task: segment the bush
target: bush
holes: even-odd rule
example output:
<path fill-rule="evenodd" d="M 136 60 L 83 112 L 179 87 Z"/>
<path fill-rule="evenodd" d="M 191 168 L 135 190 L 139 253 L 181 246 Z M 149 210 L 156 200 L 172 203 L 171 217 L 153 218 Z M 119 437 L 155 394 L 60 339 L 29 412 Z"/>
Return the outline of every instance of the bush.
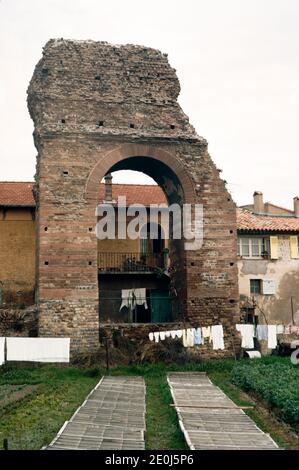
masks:
<path fill-rule="evenodd" d="M 251 362 L 246 364 L 242 364 L 235 366 L 232 372 L 232 380 L 234 384 L 242 388 L 246 391 L 254 391 L 265 400 L 272 409 L 275 408 L 281 418 L 286 422 L 292 425 L 298 432 L 299 428 L 299 369 L 289 364 L 282 364 L 276 363 L 265 364 L 257 362 Z"/>

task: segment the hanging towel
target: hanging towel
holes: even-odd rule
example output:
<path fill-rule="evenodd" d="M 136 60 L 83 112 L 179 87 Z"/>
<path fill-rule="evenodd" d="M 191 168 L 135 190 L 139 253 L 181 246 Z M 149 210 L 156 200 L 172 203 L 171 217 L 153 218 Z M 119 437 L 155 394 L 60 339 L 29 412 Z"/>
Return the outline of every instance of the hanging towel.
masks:
<path fill-rule="evenodd" d="M 154 333 L 152 331 L 151 333 L 150 331 L 149 336 L 150 341 L 153 341 L 154 337 Z"/>
<path fill-rule="evenodd" d="M 219 349 L 223 350 L 224 348 L 223 332 L 223 328 L 222 325 L 213 325 L 211 328 L 211 335 L 213 343 L 213 350 L 217 350 Z"/>
<path fill-rule="evenodd" d="M 147 301 L 146 300 L 146 288 L 137 288 L 139 289 L 135 289 L 133 293 L 135 297 L 136 304 L 140 306 L 143 305 L 144 305 L 145 309 L 148 309 Z"/>
<path fill-rule="evenodd" d="M 253 349 L 254 347 L 253 335 L 254 333 L 254 326 L 251 324 L 237 324 L 236 326 L 237 332 L 238 330 L 241 334 L 242 340 L 241 347 L 247 349 Z"/>
<path fill-rule="evenodd" d="M 275 349 L 277 345 L 277 334 L 276 325 L 268 325 L 268 348 L 271 349 Z"/>
<path fill-rule="evenodd" d="M 159 338 L 160 334 L 159 332 L 154 332 L 153 335 L 154 333 L 155 342 L 158 343 L 159 342 Z"/>
<path fill-rule="evenodd" d="M 195 329 L 194 330 L 194 345 L 198 345 L 202 344 L 203 340 L 202 339 L 202 331 L 200 327 L 199 327 Z"/>
<path fill-rule="evenodd" d="M 166 338 L 165 332 L 161 331 L 160 334 L 160 338 L 161 340 L 165 340 L 165 336 Z"/>
<path fill-rule="evenodd" d="M 176 335 L 178 338 L 182 338 L 183 334 L 183 331 L 185 330 L 176 330 Z"/>
<path fill-rule="evenodd" d="M 171 332 L 170 331 L 166 331 L 165 333 L 165 337 L 168 338 L 171 336 Z"/>
<path fill-rule="evenodd" d="M 171 330 L 173 331 L 170 331 L 170 334 L 171 338 L 175 339 L 177 335 L 175 330 Z"/>
<path fill-rule="evenodd" d="M 206 327 L 202 327 L 202 332 L 203 342 L 204 344 L 204 339 L 208 338 L 210 342 L 211 340 L 211 330 L 210 326 Z"/>
<path fill-rule="evenodd" d="M 286 325 L 288 326 L 285 326 L 284 334 L 291 334 L 291 325 Z"/>
<path fill-rule="evenodd" d="M 183 345 L 184 347 L 188 347 L 187 331 L 186 329 L 182 331 L 182 337 Z"/>
<path fill-rule="evenodd" d="M 257 325 L 257 339 L 260 340 L 267 340 L 268 338 L 268 329 L 267 325 Z"/>
<path fill-rule="evenodd" d="M 282 325 L 277 325 L 277 334 L 283 334 L 284 332 L 284 326 Z"/>
<path fill-rule="evenodd" d="M 5 337 L 0 337 L 0 367 L 3 363 L 4 365 L 5 359 Z"/>
<path fill-rule="evenodd" d="M 69 362 L 70 338 L 27 338 L 21 337 L 15 338 L 11 337 L 6 339 L 7 343 L 7 361 L 22 361 L 45 362 Z"/>
<path fill-rule="evenodd" d="M 131 310 L 132 309 L 134 308 L 135 304 L 135 297 L 132 289 L 122 289 L 121 294 L 122 298 L 121 305 L 119 311 L 120 311 L 125 307 Z"/>
<path fill-rule="evenodd" d="M 194 329 L 192 328 L 188 328 L 187 331 L 187 346 L 189 347 L 193 347 L 194 345 L 194 332 L 193 334 Z"/>

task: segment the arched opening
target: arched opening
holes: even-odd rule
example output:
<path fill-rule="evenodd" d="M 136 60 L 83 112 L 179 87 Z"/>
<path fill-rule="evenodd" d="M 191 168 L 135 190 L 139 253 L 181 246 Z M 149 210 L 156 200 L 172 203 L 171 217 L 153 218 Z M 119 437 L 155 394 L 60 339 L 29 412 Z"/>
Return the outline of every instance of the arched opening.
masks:
<path fill-rule="evenodd" d="M 114 323 L 168 323 L 184 319 L 184 295 L 180 295 L 186 288 L 184 239 L 172 239 L 172 219 L 168 219 L 167 227 L 162 226 L 165 219 L 162 210 L 172 205 L 180 207 L 184 204 L 184 190 L 179 179 L 173 170 L 163 162 L 149 157 L 132 157 L 121 160 L 107 169 L 99 192 L 98 203 L 110 204 L 114 211 L 115 235 L 113 239 L 105 238 L 98 239 L 98 264 L 99 314 L 100 324 Z M 138 237 L 130 239 L 127 228 L 133 221 L 133 212 L 141 205 L 145 208 L 146 216 L 138 227 Z M 119 171 L 130 170 L 130 183 L 113 183 Z M 121 198 L 125 199 L 126 213 L 124 220 L 126 231 L 119 227 L 120 209 L 119 202 Z M 141 185 L 145 174 L 154 180 L 152 185 Z M 105 210 L 101 215 L 102 219 L 109 216 Z M 154 212 L 157 219 L 151 220 Z M 110 212 L 108 224 L 112 220 Z M 122 237 L 125 231 L 126 237 Z"/>

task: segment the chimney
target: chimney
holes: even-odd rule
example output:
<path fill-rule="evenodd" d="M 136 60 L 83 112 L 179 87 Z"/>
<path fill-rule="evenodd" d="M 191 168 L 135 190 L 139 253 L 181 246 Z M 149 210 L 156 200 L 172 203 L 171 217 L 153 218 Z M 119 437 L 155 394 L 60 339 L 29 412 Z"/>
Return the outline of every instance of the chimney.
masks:
<path fill-rule="evenodd" d="M 105 202 L 112 202 L 112 177 L 111 173 L 109 173 L 104 177 L 105 183 Z"/>
<path fill-rule="evenodd" d="M 297 196 L 296 197 L 295 196 L 293 200 L 294 202 L 294 216 L 299 218 L 299 197 Z"/>
<path fill-rule="evenodd" d="M 263 197 L 263 193 L 259 191 L 255 191 L 253 196 L 254 200 L 254 213 L 259 214 L 263 214 L 264 212 L 264 206 Z"/>

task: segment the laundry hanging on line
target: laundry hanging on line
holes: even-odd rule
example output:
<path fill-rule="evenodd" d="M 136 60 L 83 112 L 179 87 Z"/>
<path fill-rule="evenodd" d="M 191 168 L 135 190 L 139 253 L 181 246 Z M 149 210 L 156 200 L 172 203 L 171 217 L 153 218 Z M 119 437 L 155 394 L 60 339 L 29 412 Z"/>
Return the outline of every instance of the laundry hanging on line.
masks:
<path fill-rule="evenodd" d="M 120 311 L 125 307 L 129 309 L 129 310 L 133 310 L 137 304 L 138 306 L 144 305 L 145 309 L 148 309 L 148 307 L 146 299 L 146 288 L 137 288 L 135 289 L 122 289 L 121 294 L 121 305 L 119 311 Z"/>
<path fill-rule="evenodd" d="M 241 347 L 245 349 L 253 349 L 254 347 L 254 339 L 253 341 L 254 333 L 254 325 L 252 324 L 237 324 L 236 327 L 237 331 L 241 333 L 242 342 L 241 343 Z"/>
<path fill-rule="evenodd" d="M 178 339 L 182 338 L 183 345 L 187 348 L 204 344 L 203 328 L 205 328 L 206 337 L 209 341 L 213 343 L 213 349 L 216 350 L 225 348 L 224 344 L 223 333 L 223 329 L 222 325 L 214 325 L 211 327 L 207 327 L 187 328 L 179 330 L 162 331 L 154 332 L 149 332 L 149 340 L 157 342 L 162 341 L 170 337 L 173 339 L 178 338 Z"/>
<path fill-rule="evenodd" d="M 257 339 L 260 340 L 268 340 L 268 325 L 257 325 L 256 331 L 257 335 Z"/>
<path fill-rule="evenodd" d="M 213 325 L 211 328 L 211 334 L 213 345 L 213 349 L 215 350 L 219 350 L 219 349 L 223 350 L 224 348 L 223 332 L 223 328 L 222 325 Z"/>

